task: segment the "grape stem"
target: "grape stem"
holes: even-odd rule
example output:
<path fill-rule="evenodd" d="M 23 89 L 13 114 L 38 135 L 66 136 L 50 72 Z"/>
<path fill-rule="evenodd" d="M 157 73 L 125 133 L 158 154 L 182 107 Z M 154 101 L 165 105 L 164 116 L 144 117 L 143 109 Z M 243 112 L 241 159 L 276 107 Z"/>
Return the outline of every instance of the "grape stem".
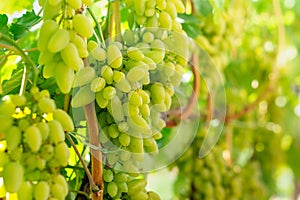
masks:
<path fill-rule="evenodd" d="M 82 157 L 79 151 L 73 141 L 70 135 L 68 134 L 70 133 L 66 133 L 66 137 L 67 139 L 70 143 L 78 157 L 81 163 L 88 178 L 93 191 L 98 190 L 99 192 L 99 190 L 98 186 L 94 183 L 93 178 L 91 174 Z"/>
<path fill-rule="evenodd" d="M 103 194 L 104 184 L 102 178 L 102 173 L 103 175 L 102 168 L 102 155 L 101 151 L 93 149 L 91 149 L 92 161 L 92 176 L 93 182 L 97 184 L 97 186 L 99 186 L 98 190 L 93 190 L 92 200 L 102 200 L 103 198 Z M 100 148 L 101 146 L 98 140 L 99 129 L 98 128 L 98 123 L 96 115 L 94 102 L 91 102 L 91 103 L 87 105 L 84 107 L 84 111 L 87 123 L 89 137 L 91 144 Z"/>
<path fill-rule="evenodd" d="M 21 86 L 20 90 L 19 95 L 23 95 L 25 91 L 27 82 L 28 82 L 28 78 L 30 71 L 33 71 L 34 73 L 34 77 L 33 84 L 36 85 L 37 78 L 38 74 L 38 70 L 36 69 L 35 64 L 31 59 L 17 43 L 12 39 L 2 33 L 0 33 L 0 41 L 3 41 L 10 44 L 11 45 L 4 44 L 0 44 L 0 46 L 11 51 L 13 51 L 17 54 L 20 55 L 25 62 L 24 69 Z M 30 68 L 29 71 L 26 66 L 26 64 L 31 67 Z"/>

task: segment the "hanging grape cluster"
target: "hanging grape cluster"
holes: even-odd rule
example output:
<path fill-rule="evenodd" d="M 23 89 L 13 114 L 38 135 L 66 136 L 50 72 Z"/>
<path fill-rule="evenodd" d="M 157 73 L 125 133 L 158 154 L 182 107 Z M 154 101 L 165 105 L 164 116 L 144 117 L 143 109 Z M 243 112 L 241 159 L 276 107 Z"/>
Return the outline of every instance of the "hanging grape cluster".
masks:
<path fill-rule="evenodd" d="M 25 96 L 13 95 L 6 96 L 0 106 L 0 120 L 1 124 L 0 132 L 4 134 L 4 138 L 6 142 L 6 148 L 1 152 L 0 165 L 3 169 L 2 175 L 7 192 L 12 193 L 17 193 L 20 200 L 37 199 L 45 199 L 54 198 L 64 200 L 68 192 L 68 185 L 65 179 L 59 172 L 60 168 L 67 165 L 69 156 L 69 149 L 65 141 L 65 135 L 64 131 L 73 131 L 74 127 L 72 120 L 66 112 L 60 109 L 57 109 L 54 100 L 50 99 L 48 90 L 39 91 L 35 86 L 30 93 L 26 93 Z"/>
<path fill-rule="evenodd" d="M 262 182 L 262 178 L 260 172 L 261 170 L 258 162 L 250 161 L 245 166 L 241 167 L 237 165 L 231 165 L 227 163 L 223 157 L 224 149 L 224 143 L 221 141 L 217 144 L 207 156 L 201 159 L 197 157 L 199 152 L 199 149 L 205 136 L 201 130 L 197 135 L 196 139 L 190 147 L 176 163 L 178 170 L 178 176 L 174 186 L 174 190 L 179 199 L 200 199 L 198 200 L 207 199 L 228 200 L 241 199 L 266 199 L 266 194 L 265 187 Z M 196 158 L 198 159 L 190 159 L 192 158 Z"/>
<path fill-rule="evenodd" d="M 165 122 L 162 118 L 162 113 L 169 110 L 172 102 L 172 97 L 174 94 L 174 87 L 180 84 L 189 55 L 189 40 L 185 34 L 171 32 L 164 30 L 146 30 L 136 31 L 126 31 L 123 35 L 123 44 L 119 42 L 109 42 L 106 47 L 99 45 L 93 41 L 88 42 L 88 48 L 90 56 L 88 58 L 89 66 L 79 70 L 74 79 L 73 87 L 78 90 L 73 97 L 71 104 L 74 108 L 84 106 L 95 100 L 99 108 L 98 115 L 98 119 L 102 132 L 100 135 L 100 140 L 103 148 L 112 153 L 105 154 L 105 159 L 104 163 L 111 168 L 117 165 L 121 165 L 123 169 L 131 175 L 138 175 L 140 170 L 139 165 L 144 159 L 144 154 L 158 154 L 158 147 L 156 141 L 162 137 L 160 130 L 166 126 Z M 112 193 L 111 197 L 115 197 L 116 193 Z M 109 185 L 117 185 L 113 183 Z"/>
<path fill-rule="evenodd" d="M 90 38 L 93 34 L 93 27 L 91 21 L 84 15 L 79 13 L 75 13 L 75 11 L 81 8 L 82 4 L 92 5 L 93 1 L 89 1 L 81 2 L 81 0 L 71 1 L 49 1 L 51 0 L 43 2 L 41 0 L 40 4 L 44 9 L 43 17 L 44 21 L 40 31 L 38 42 L 38 48 L 41 53 L 38 61 L 40 65 L 44 65 L 43 72 L 43 76 L 46 78 L 54 77 L 58 86 L 62 93 L 69 93 L 71 89 L 74 78 L 74 73 L 83 68 L 84 64 L 82 58 L 86 58 L 88 55 L 87 47 L 85 38 Z"/>

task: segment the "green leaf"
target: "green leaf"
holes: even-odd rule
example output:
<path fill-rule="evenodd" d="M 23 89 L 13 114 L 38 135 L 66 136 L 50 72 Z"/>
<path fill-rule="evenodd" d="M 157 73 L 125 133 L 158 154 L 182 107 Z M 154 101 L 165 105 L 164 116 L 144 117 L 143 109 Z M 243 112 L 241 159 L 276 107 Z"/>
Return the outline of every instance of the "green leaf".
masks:
<path fill-rule="evenodd" d="M 29 31 L 31 27 L 37 24 L 41 19 L 41 17 L 37 16 L 33 10 L 31 12 L 27 11 L 23 16 L 15 20 L 14 23 L 11 24 L 10 31 L 13 35 L 14 39 L 16 40 L 22 37 Z"/>

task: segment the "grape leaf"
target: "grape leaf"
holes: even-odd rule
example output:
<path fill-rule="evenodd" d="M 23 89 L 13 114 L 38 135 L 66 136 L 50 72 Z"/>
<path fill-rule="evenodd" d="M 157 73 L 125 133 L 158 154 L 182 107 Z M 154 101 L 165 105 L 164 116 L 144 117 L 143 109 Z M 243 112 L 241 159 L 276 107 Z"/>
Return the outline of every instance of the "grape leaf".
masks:
<path fill-rule="evenodd" d="M 30 29 L 30 28 L 38 23 L 41 19 L 41 17 L 37 16 L 33 10 L 31 12 L 27 11 L 23 16 L 17 19 L 11 24 L 10 31 L 13 35 L 14 39 L 16 40 L 20 38 L 26 34 Z"/>

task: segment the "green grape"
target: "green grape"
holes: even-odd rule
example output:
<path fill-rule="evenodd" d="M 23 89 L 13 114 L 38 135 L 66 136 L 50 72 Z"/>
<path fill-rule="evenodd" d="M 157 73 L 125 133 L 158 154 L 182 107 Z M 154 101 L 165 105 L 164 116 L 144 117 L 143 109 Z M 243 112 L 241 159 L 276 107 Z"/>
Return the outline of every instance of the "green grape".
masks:
<path fill-rule="evenodd" d="M 49 128 L 48 124 L 44 122 L 40 122 L 35 125 L 39 128 L 41 134 L 42 140 L 43 141 L 44 141 L 48 138 L 50 129 Z"/>
<path fill-rule="evenodd" d="M 45 20 L 52 19 L 58 16 L 61 10 L 61 4 L 55 5 L 57 6 L 53 6 L 48 2 L 50 1 L 45 1 L 44 7 L 43 11 L 44 10 L 42 18 Z"/>
<path fill-rule="evenodd" d="M 6 191 L 10 193 L 14 193 L 18 192 L 21 187 L 23 180 L 24 171 L 23 167 L 20 163 L 14 162 L 8 162 L 4 167 L 2 173 L 4 184 Z"/>
<path fill-rule="evenodd" d="M 118 190 L 121 192 L 127 193 L 128 191 L 128 187 L 126 182 L 124 181 L 120 182 L 117 182 Z"/>
<path fill-rule="evenodd" d="M 162 11 L 159 16 L 159 20 L 158 18 L 160 26 L 160 27 L 164 28 L 168 30 L 171 30 L 172 26 L 172 20 L 171 16 L 167 13 L 168 12 Z"/>
<path fill-rule="evenodd" d="M 108 129 L 109 134 L 111 138 L 117 138 L 119 136 L 119 132 L 116 124 L 113 124 L 109 126 Z"/>
<path fill-rule="evenodd" d="M 154 16 L 147 18 L 146 25 L 144 26 L 152 28 L 157 28 L 158 26 L 158 22 L 159 24 L 158 19 L 156 15 L 152 15 Z"/>
<path fill-rule="evenodd" d="M 32 152 L 38 152 L 42 144 L 42 137 L 39 129 L 35 126 L 29 126 L 25 131 L 24 136 L 28 145 Z"/>
<path fill-rule="evenodd" d="M 130 58 L 137 61 L 142 61 L 144 59 L 144 55 L 143 54 L 138 48 L 134 47 L 129 47 L 127 50 L 127 54 L 129 57 Z"/>
<path fill-rule="evenodd" d="M 175 6 L 178 14 L 179 12 L 181 14 L 185 12 L 185 7 L 181 0 L 169 0 L 174 3 Z"/>
<path fill-rule="evenodd" d="M 17 161 L 21 159 L 22 158 L 23 150 L 21 147 L 18 147 L 14 149 L 10 152 L 10 157 L 12 160 Z"/>
<path fill-rule="evenodd" d="M 83 68 L 76 73 L 74 78 L 73 87 L 78 87 L 83 86 L 92 82 L 96 77 L 96 73 L 94 68 L 88 66 Z"/>
<path fill-rule="evenodd" d="M 129 103 L 137 107 L 138 107 L 142 106 L 143 102 L 143 100 L 141 96 L 136 92 L 131 92 L 133 93 L 129 93 Z"/>
<path fill-rule="evenodd" d="M 7 148 L 8 150 L 12 150 L 19 146 L 21 142 L 22 137 L 21 130 L 19 128 L 15 126 L 11 126 L 11 127 L 7 129 L 5 133 L 5 137 Z"/>
<path fill-rule="evenodd" d="M 53 111 L 57 108 L 56 107 L 54 100 L 45 97 L 38 100 L 38 107 L 40 112 L 43 113 L 50 113 L 55 112 Z"/>
<path fill-rule="evenodd" d="M 108 86 L 104 88 L 102 92 L 103 92 L 103 95 L 104 99 L 110 100 L 114 98 L 116 95 L 116 90 L 115 88 L 111 86 Z"/>
<path fill-rule="evenodd" d="M 51 6 L 55 6 L 59 5 L 62 1 L 63 0 L 48 0 L 48 1 Z"/>
<path fill-rule="evenodd" d="M 130 140 L 130 143 L 129 147 L 131 151 L 132 152 L 141 154 L 144 153 L 143 144 L 143 140 L 141 138 L 132 136 Z"/>
<path fill-rule="evenodd" d="M 24 181 L 21 186 L 18 192 L 17 193 L 18 199 L 21 200 L 32 200 L 33 198 L 33 185 L 28 181 Z"/>
<path fill-rule="evenodd" d="M 103 97 L 103 94 L 101 90 L 99 93 L 98 91 L 95 95 L 95 97 L 96 101 L 100 108 L 106 108 L 108 105 L 109 101 Z"/>
<path fill-rule="evenodd" d="M 68 163 L 68 161 L 70 153 L 67 145 L 64 142 L 62 143 L 57 144 L 54 148 L 54 157 L 57 161 L 59 165 L 64 166 L 66 166 Z"/>
<path fill-rule="evenodd" d="M 54 73 L 57 84 L 62 93 L 66 94 L 70 92 L 74 78 L 74 71 L 70 68 L 63 62 L 59 62 L 56 67 Z"/>
<path fill-rule="evenodd" d="M 149 32 L 145 32 L 143 35 L 143 41 L 147 43 L 151 43 L 154 39 L 154 37 L 153 33 Z"/>
<path fill-rule="evenodd" d="M 145 90 L 138 90 L 138 93 L 141 97 L 143 101 L 143 104 L 149 104 L 150 102 L 150 98 L 148 94 Z"/>
<path fill-rule="evenodd" d="M 175 19 L 177 16 L 177 12 L 175 4 L 171 1 L 167 1 L 166 7 L 164 11 L 166 11 L 171 17 L 171 18 Z"/>
<path fill-rule="evenodd" d="M 101 61 L 105 61 L 107 57 L 106 51 L 102 48 L 98 46 L 96 47 L 91 51 L 91 55 L 97 60 Z"/>
<path fill-rule="evenodd" d="M 134 200 L 148 199 L 148 196 L 146 192 L 142 191 L 141 191 L 139 192 L 138 192 L 134 194 L 133 194 L 129 197 L 133 200 Z"/>
<path fill-rule="evenodd" d="M 147 71 L 146 71 L 144 67 L 137 66 L 139 67 L 135 67 L 131 69 L 130 69 L 126 76 L 128 80 L 128 81 L 133 82 L 137 82 L 141 80 L 146 74 Z"/>
<path fill-rule="evenodd" d="M 71 106 L 75 108 L 81 107 L 87 105 L 95 100 L 95 93 L 90 90 L 90 86 L 88 85 L 81 87 L 77 93 L 76 93 L 71 102 Z"/>
<path fill-rule="evenodd" d="M 130 142 L 130 136 L 124 133 L 121 133 L 118 138 L 119 141 L 121 145 L 127 147 L 125 146 L 129 146 Z"/>
<path fill-rule="evenodd" d="M 66 3 L 74 9 L 76 10 L 80 8 L 82 3 L 81 0 L 66 0 Z"/>
<path fill-rule="evenodd" d="M 113 81 L 117 83 L 125 79 L 125 74 L 123 72 L 117 71 L 115 70 L 113 73 Z"/>
<path fill-rule="evenodd" d="M 119 172 L 115 174 L 114 179 L 116 182 L 126 182 L 127 180 L 127 174 L 122 172 Z M 124 192 L 126 191 L 121 191 Z M 127 184 L 126 185 L 127 187 Z"/>
<path fill-rule="evenodd" d="M 57 63 L 55 61 L 51 61 L 47 63 L 46 63 L 43 69 L 43 77 L 45 78 L 49 78 L 54 76 L 54 73 L 55 67 Z"/>
<path fill-rule="evenodd" d="M 84 37 L 89 38 L 93 36 L 93 26 L 91 22 L 85 15 L 81 14 L 76 14 L 73 18 L 73 20 L 72 21 L 74 30 L 79 34 Z"/>
<path fill-rule="evenodd" d="M 43 51 L 42 51 L 39 56 L 38 61 L 38 62 L 40 65 L 44 65 L 52 61 L 53 57 L 54 57 L 54 53 L 52 53 L 47 50 Z"/>
<path fill-rule="evenodd" d="M 34 198 L 36 199 L 43 200 L 47 200 L 50 194 L 50 188 L 49 184 L 45 181 L 41 181 L 37 183 L 34 188 Z"/>
<path fill-rule="evenodd" d="M 143 142 L 144 146 L 146 152 L 153 153 L 158 153 L 158 147 L 156 142 L 154 138 L 150 137 L 151 138 L 143 138 Z"/>
<path fill-rule="evenodd" d="M 119 157 L 118 153 L 111 153 L 107 155 L 107 160 L 108 164 L 112 166 L 113 165 L 114 165 L 118 162 L 119 158 Z"/>
<path fill-rule="evenodd" d="M 118 191 L 118 185 L 114 182 L 109 182 L 107 186 L 107 190 L 108 194 L 112 197 L 115 197 L 117 195 Z"/>
<path fill-rule="evenodd" d="M 122 123 L 118 123 L 118 129 L 122 132 L 127 132 L 129 128 L 128 123 L 124 122 L 120 122 Z"/>
<path fill-rule="evenodd" d="M 40 157 L 37 161 L 37 168 L 41 170 L 44 170 L 46 166 L 46 160 L 41 158 Z"/>
<path fill-rule="evenodd" d="M 129 195 L 133 195 L 141 191 L 144 191 L 142 190 L 146 187 L 147 183 L 146 180 L 142 179 L 137 179 L 133 180 L 129 182 L 128 183 L 128 193 Z"/>
<path fill-rule="evenodd" d="M 156 12 L 154 8 L 146 8 L 145 12 L 145 16 L 147 17 L 151 17 L 156 14 L 154 13 Z"/>
<path fill-rule="evenodd" d="M 163 103 L 163 102 L 165 98 L 165 90 L 162 84 L 160 83 L 154 83 L 153 85 L 152 83 L 150 90 L 151 94 L 151 98 L 152 100 L 155 104 L 159 104 Z"/>
<path fill-rule="evenodd" d="M 40 51 L 43 52 L 47 50 L 48 44 L 49 41 L 52 36 L 58 31 L 59 27 L 57 23 L 53 20 L 45 20 L 40 30 L 39 38 L 37 42 L 37 46 Z"/>
<path fill-rule="evenodd" d="M 168 77 L 170 77 L 174 75 L 175 71 L 175 66 L 172 62 L 168 62 L 166 63 L 165 64 L 163 70 L 164 70 L 164 74 Z"/>
<path fill-rule="evenodd" d="M 91 83 L 90 87 L 91 91 L 97 93 L 95 92 L 99 92 L 103 90 L 106 84 L 106 83 L 105 79 L 101 78 L 102 77 L 98 77 L 94 79 Z"/>
<path fill-rule="evenodd" d="M 144 104 L 139 107 L 139 108 L 141 115 L 145 118 L 149 117 L 150 115 L 150 109 L 148 104 Z"/>
<path fill-rule="evenodd" d="M 70 40 L 70 36 L 68 31 L 64 29 L 59 29 L 53 34 L 49 41 L 48 46 L 48 50 L 53 53 L 55 53 L 61 51 L 63 49 L 69 44 Z"/>
<path fill-rule="evenodd" d="M 122 58 L 123 60 L 122 54 L 119 48 L 115 45 L 109 45 L 107 51 L 107 61 L 109 66 L 113 68 L 119 68 L 122 64 Z"/>
<path fill-rule="evenodd" d="M 124 79 L 119 82 L 115 84 L 115 87 L 122 92 L 127 93 L 131 91 L 131 86 L 128 80 L 126 79 Z"/>
<path fill-rule="evenodd" d="M 64 196 L 66 196 L 68 193 L 68 183 L 66 181 L 65 177 L 60 174 L 58 174 L 53 177 L 53 182 L 56 184 L 62 185 L 61 186 L 63 190 L 63 192 L 62 190 Z"/>
<path fill-rule="evenodd" d="M 154 193 L 156 192 L 150 191 L 148 193 L 148 199 L 146 200 L 160 200 L 160 196 L 159 198 L 158 194 Z"/>
<path fill-rule="evenodd" d="M 114 75 L 112 68 L 108 66 L 103 66 L 101 69 L 101 76 L 106 80 L 107 84 L 112 84 L 113 80 L 113 73 Z"/>
<path fill-rule="evenodd" d="M 65 139 L 65 133 L 64 133 L 62 125 L 57 121 L 55 120 L 48 122 L 50 132 L 49 133 L 49 138 L 52 143 L 57 144 L 64 141 Z"/>
<path fill-rule="evenodd" d="M 64 200 L 66 195 L 65 193 L 65 189 L 66 188 L 62 187 L 62 185 L 58 183 L 56 183 L 52 185 L 51 188 L 51 193 L 54 198 L 58 200 Z"/>
<path fill-rule="evenodd" d="M 41 147 L 40 154 L 41 158 L 46 159 L 44 160 L 49 161 L 54 155 L 54 147 L 50 144 L 45 144 Z"/>
<path fill-rule="evenodd" d="M 119 122 L 124 120 L 124 115 L 123 110 L 122 103 L 118 96 L 116 95 L 111 99 L 110 104 L 110 110 L 109 108 L 110 113 L 116 122 Z"/>
<path fill-rule="evenodd" d="M 87 48 L 89 52 L 92 52 L 97 46 L 98 48 L 98 43 L 92 40 L 90 40 L 87 45 Z"/>
<path fill-rule="evenodd" d="M 136 14 L 139 16 L 143 16 L 145 11 L 146 0 L 133 0 L 133 2 Z"/>
<path fill-rule="evenodd" d="M 164 0 L 157 0 L 156 4 L 157 2 L 157 8 L 160 10 L 164 10 L 166 7 L 166 1 Z"/>
<path fill-rule="evenodd" d="M 71 42 L 74 43 L 77 48 L 79 55 L 81 58 L 85 58 L 88 57 L 89 53 L 87 49 L 87 44 L 86 44 L 84 39 L 78 35 L 76 34 L 72 40 L 71 38 Z"/>
<path fill-rule="evenodd" d="M 73 131 L 74 130 L 74 126 L 73 122 L 71 118 L 65 111 L 60 109 L 56 109 L 53 114 L 53 118 L 56 120 L 62 125 L 63 129 L 69 132 Z"/>
<path fill-rule="evenodd" d="M 103 180 L 106 182 L 110 182 L 114 179 L 114 175 L 112 171 L 109 169 L 104 169 L 103 176 Z"/>
<path fill-rule="evenodd" d="M 144 52 L 144 54 L 145 56 L 150 58 L 151 59 L 156 63 L 160 63 L 164 60 L 165 54 L 165 52 L 163 51 L 148 51 Z"/>
<path fill-rule="evenodd" d="M 83 68 L 83 62 L 80 57 L 77 48 L 73 43 L 69 43 L 60 53 L 61 53 L 62 60 L 66 63 L 66 65 L 75 71 L 78 71 Z"/>

